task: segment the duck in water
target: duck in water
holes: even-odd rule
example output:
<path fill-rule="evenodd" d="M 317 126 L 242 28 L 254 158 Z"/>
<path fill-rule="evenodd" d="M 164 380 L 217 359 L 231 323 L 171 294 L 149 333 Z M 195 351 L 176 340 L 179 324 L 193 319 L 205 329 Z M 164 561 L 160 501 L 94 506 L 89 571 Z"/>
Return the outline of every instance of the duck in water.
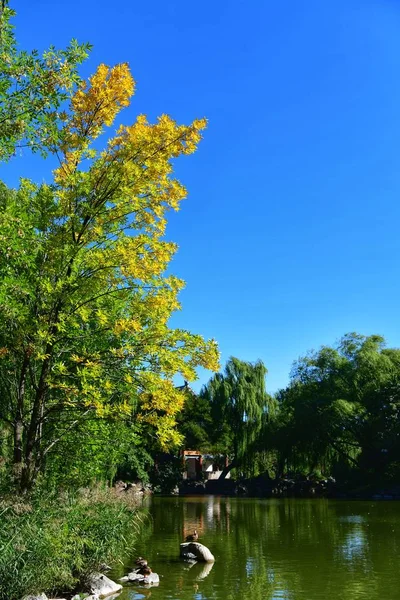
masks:
<path fill-rule="evenodd" d="M 188 542 L 196 542 L 198 539 L 199 538 L 197 530 L 195 529 L 193 534 L 186 536 L 185 541 Z"/>

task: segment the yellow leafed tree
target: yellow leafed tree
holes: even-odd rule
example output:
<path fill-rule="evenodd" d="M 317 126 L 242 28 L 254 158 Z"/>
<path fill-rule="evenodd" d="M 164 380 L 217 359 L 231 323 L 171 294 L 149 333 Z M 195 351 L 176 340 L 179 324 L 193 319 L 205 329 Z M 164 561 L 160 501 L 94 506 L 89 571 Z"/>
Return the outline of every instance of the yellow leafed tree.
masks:
<path fill-rule="evenodd" d="M 172 175 L 172 159 L 195 151 L 206 123 L 203 119 L 181 126 L 165 114 L 153 125 L 141 114 L 132 126 L 121 126 L 103 150 L 98 150 L 100 140 L 94 143 L 131 99 L 136 86 L 126 63 L 110 68 L 101 64 L 88 83 L 82 83 L 72 96 L 69 110 L 53 117 L 61 122 L 56 144 L 51 148 L 59 160 L 52 185 L 39 185 L 23 179 L 19 190 L 4 195 L 0 234 L 8 242 L 7 273 L 0 288 L 2 317 L 0 367 L 18 382 L 10 407 L 10 417 L 15 424 L 14 461 L 20 466 L 22 487 L 29 487 L 44 464 L 44 458 L 53 446 L 90 412 L 109 418 L 135 414 L 137 421 L 152 429 L 162 447 L 167 448 L 180 441 L 175 425 L 175 415 L 182 407 L 184 399 L 172 380 L 178 374 L 188 381 L 196 379 L 196 366 L 217 370 L 219 357 L 216 343 L 184 330 L 170 328 L 168 322 L 172 312 L 181 308 L 177 296 L 184 283 L 174 276 L 166 276 L 165 271 L 177 247 L 164 239 L 167 211 L 178 208 L 187 191 Z"/>

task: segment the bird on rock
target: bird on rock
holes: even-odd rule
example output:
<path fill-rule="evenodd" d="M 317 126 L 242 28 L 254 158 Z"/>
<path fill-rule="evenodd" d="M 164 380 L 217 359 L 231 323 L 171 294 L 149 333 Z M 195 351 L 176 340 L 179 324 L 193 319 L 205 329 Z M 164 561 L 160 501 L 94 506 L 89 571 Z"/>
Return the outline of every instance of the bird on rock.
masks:
<path fill-rule="evenodd" d="M 152 572 L 151 568 L 148 566 L 143 566 L 145 567 L 141 567 L 138 571 L 138 573 L 144 576 L 147 576 L 151 574 Z"/>
<path fill-rule="evenodd" d="M 148 561 L 145 559 L 141 557 L 137 557 L 139 558 L 135 561 L 135 563 L 138 567 L 143 568 L 148 566 Z"/>
<path fill-rule="evenodd" d="M 197 541 L 199 537 L 198 534 L 197 530 L 195 529 L 193 534 L 186 536 L 186 541 L 188 542 L 192 541 L 193 542 Z"/>

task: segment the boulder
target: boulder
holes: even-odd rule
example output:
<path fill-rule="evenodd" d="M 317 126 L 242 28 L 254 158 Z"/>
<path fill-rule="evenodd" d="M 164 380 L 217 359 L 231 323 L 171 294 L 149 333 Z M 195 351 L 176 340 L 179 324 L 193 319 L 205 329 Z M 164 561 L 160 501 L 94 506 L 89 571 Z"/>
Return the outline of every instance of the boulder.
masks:
<path fill-rule="evenodd" d="M 120 579 L 126 581 L 139 583 L 145 585 L 159 585 L 159 575 L 156 573 L 152 573 L 146 576 L 136 571 L 128 574 L 128 576 Z"/>
<path fill-rule="evenodd" d="M 197 542 L 186 542 L 180 544 L 180 556 L 186 559 L 195 557 L 196 560 L 206 562 L 214 562 L 215 559 L 210 550 L 205 546 Z"/>
<path fill-rule="evenodd" d="M 122 585 L 116 583 L 103 574 L 99 573 L 94 573 L 89 576 L 87 582 L 87 586 L 90 593 L 95 596 L 97 595 L 99 599 L 102 599 L 117 593 L 122 589 Z"/>
<path fill-rule="evenodd" d="M 23 600 L 49 600 L 47 596 L 43 593 L 39 594 L 35 594 L 29 595 L 24 597 Z"/>

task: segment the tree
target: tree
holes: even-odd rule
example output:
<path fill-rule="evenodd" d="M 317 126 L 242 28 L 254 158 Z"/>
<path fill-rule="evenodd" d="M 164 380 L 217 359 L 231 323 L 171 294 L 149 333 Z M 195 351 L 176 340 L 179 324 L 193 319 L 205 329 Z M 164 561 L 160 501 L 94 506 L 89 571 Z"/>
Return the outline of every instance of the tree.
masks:
<path fill-rule="evenodd" d="M 11 19 L 16 13 L 9 8 L 7 0 L 2 0 L 0 8 L 0 160 L 7 160 L 15 154 L 16 147 L 28 147 L 45 155 L 49 149 L 56 149 L 59 138 L 59 130 L 57 126 L 57 112 L 61 105 L 69 96 L 74 85 L 79 85 L 80 79 L 77 69 L 87 56 L 90 49 L 90 44 L 79 44 L 74 39 L 65 50 L 56 50 L 53 46 L 41 56 L 35 51 L 29 53 L 18 50 Z"/>
<path fill-rule="evenodd" d="M 183 442 L 186 449 L 196 449 L 208 452 L 211 450 L 211 444 L 210 437 L 214 424 L 211 414 L 211 406 L 208 400 L 202 396 L 195 393 L 186 385 L 183 390 L 186 396 L 185 402 L 182 410 L 178 417 L 178 428 L 184 439 Z"/>
<path fill-rule="evenodd" d="M 210 403 L 213 423 L 212 441 L 219 446 L 219 451 L 231 457 L 231 463 L 222 471 L 221 478 L 225 478 L 230 469 L 242 467 L 251 462 L 255 444 L 262 429 L 263 419 L 268 410 L 270 403 L 270 399 L 266 392 L 265 385 L 266 368 L 260 360 L 255 363 L 245 362 L 233 357 L 227 362 L 224 373 L 217 373 L 202 390 L 200 395 Z"/>
<path fill-rule="evenodd" d="M 278 394 L 281 425 L 278 429 L 277 444 L 281 457 L 281 471 L 284 463 L 289 464 L 293 470 L 313 469 L 331 470 L 334 464 L 339 462 L 371 476 L 377 475 L 399 461 L 400 369 L 400 351 L 396 349 L 387 349 L 381 336 L 362 336 L 353 332 L 343 337 L 335 348 L 323 347 L 296 362 L 292 371 L 290 385 Z"/>
<path fill-rule="evenodd" d="M 70 102 L 68 110 L 53 112 L 53 131 L 58 131 L 45 144 L 60 160 L 52 184 L 37 184 L 23 179 L 18 190 L 1 189 L 0 237 L 2 241 L 0 259 L 0 354 L 1 420 L 13 430 L 13 454 L 22 489 L 30 488 L 44 466 L 47 454 L 89 416 L 130 419 L 135 413 L 137 422 L 151 430 L 163 449 L 181 440 L 175 426 L 175 415 L 182 407 L 185 397 L 174 387 L 173 378 L 178 373 L 188 380 L 195 379 L 197 365 L 216 370 L 218 366 L 217 344 L 184 330 L 169 328 L 168 321 L 172 312 L 180 308 L 177 296 L 184 282 L 164 273 L 177 247 L 164 239 L 167 210 L 177 210 L 187 191 L 172 175 L 172 159 L 194 152 L 206 123 L 204 119 L 194 121 L 190 126 L 180 125 L 164 114 L 151 126 L 142 114 L 131 127 L 121 126 L 102 151 L 97 141 L 106 126 L 111 126 L 118 112 L 129 104 L 134 88 L 134 82 L 126 63 L 111 68 L 101 64 L 88 83 L 70 80 Z"/>

